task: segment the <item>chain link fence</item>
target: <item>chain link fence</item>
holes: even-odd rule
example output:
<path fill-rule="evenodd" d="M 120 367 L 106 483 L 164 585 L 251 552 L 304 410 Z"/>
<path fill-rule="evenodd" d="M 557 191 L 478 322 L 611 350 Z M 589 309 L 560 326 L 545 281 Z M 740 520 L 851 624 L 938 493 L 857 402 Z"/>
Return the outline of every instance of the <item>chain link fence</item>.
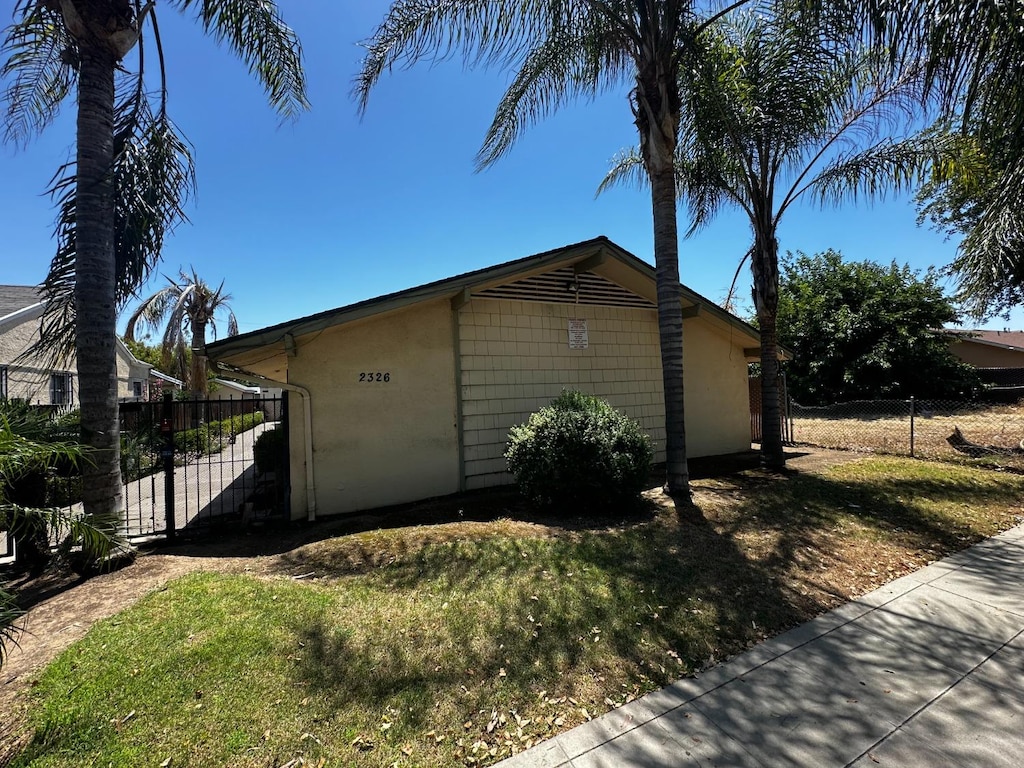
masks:
<path fill-rule="evenodd" d="M 880 400 L 847 402 L 820 407 L 805 407 L 791 401 L 788 415 L 793 442 L 827 448 L 918 457 L 1024 471 L 1024 400 L 1008 403 L 963 402 L 936 400 Z"/>

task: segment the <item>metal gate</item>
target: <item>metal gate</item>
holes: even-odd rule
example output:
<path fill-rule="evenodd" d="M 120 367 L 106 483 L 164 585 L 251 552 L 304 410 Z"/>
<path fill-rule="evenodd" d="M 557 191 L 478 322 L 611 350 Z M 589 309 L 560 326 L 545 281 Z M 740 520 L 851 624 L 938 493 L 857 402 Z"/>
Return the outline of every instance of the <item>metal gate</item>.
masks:
<path fill-rule="evenodd" d="M 161 402 L 121 403 L 120 415 L 125 532 L 130 539 L 221 530 L 264 519 L 288 517 L 289 482 L 288 473 L 287 392 L 282 397 L 173 400 L 168 393 Z"/>

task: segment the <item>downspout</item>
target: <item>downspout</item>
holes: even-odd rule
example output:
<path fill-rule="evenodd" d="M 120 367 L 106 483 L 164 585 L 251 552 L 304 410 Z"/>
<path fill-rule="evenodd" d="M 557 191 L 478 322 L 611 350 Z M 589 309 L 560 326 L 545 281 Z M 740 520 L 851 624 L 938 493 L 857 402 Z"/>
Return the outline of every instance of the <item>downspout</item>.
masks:
<path fill-rule="evenodd" d="M 263 386 L 269 383 L 282 389 L 298 393 L 302 399 L 303 404 L 304 442 L 304 454 L 305 460 L 307 521 L 311 522 L 316 520 L 316 491 L 313 461 L 312 421 L 311 412 L 311 394 L 307 388 L 293 383 L 277 381 L 220 361 L 213 361 L 220 370 L 230 373 L 232 377 L 254 386 Z"/>

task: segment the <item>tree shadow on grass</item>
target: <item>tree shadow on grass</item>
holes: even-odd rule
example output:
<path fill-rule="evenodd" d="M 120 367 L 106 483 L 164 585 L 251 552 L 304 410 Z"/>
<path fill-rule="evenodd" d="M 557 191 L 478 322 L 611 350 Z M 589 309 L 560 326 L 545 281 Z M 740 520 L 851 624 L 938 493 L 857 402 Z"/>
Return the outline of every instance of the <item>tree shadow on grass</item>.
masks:
<path fill-rule="evenodd" d="M 619 682 L 649 690 L 697 670 L 808 619 L 852 597 L 820 580 L 817 569 L 799 564 L 802 551 L 821 549 L 823 535 L 852 519 L 910 549 L 955 551 L 981 535 L 936 514 L 920 503 L 923 497 L 955 503 L 1005 500 L 1007 491 L 964 479 L 847 480 L 797 473 L 774 475 L 763 473 L 720 484 L 723 491 L 742 491 L 747 498 L 722 514 L 718 508 L 682 503 L 643 524 L 604 530 L 574 530 L 555 537 L 463 540 L 432 544 L 370 575 L 373 586 L 391 595 L 450 594 L 486 597 L 488 610 L 441 617 L 421 636 L 419 649 L 386 636 L 357 637 L 330 618 L 300 631 L 309 651 L 297 672 L 302 683 L 339 700 L 374 707 L 394 696 L 427 697 L 433 689 L 500 678 L 506 696 L 522 697 L 535 688 L 570 689 L 574 678 L 607 674 Z M 497 685 L 468 685 L 461 700 L 467 713 L 491 707 Z M 758 549 L 745 543 L 745 536 L 767 533 Z M 596 644 L 611 650 L 611 659 L 592 650 Z"/>
<path fill-rule="evenodd" d="M 654 688 L 745 648 L 771 631 L 779 631 L 820 610 L 819 605 L 805 604 L 735 546 L 735 542 L 706 525 L 655 524 L 612 531 L 582 533 L 551 539 L 452 542 L 431 547 L 371 577 L 378 589 L 412 598 L 424 592 L 486 598 L 487 610 L 447 616 L 420 637 L 420 651 L 390 637 L 365 636 L 360 641 L 328 619 L 300 631 L 307 650 L 298 673 L 302 683 L 346 702 L 374 707 L 395 696 L 417 697 L 438 687 L 456 689 L 472 680 L 459 699 L 467 713 L 491 707 L 496 694 L 522 700 L 539 688 L 572 692 L 574 676 L 608 675 L 617 677 L 610 690 L 625 682 L 644 690 Z M 435 654 L 423 649 L 452 649 Z"/>

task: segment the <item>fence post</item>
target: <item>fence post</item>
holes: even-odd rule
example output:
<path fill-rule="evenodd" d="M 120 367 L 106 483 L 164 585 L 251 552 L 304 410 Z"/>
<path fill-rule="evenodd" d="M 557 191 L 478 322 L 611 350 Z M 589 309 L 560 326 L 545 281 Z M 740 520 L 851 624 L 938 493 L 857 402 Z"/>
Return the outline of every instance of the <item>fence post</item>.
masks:
<path fill-rule="evenodd" d="M 914 396 L 910 396 L 909 400 L 910 410 L 910 457 L 915 457 L 915 400 Z"/>
<path fill-rule="evenodd" d="M 163 461 L 164 481 L 164 491 L 166 535 L 168 539 L 173 539 L 175 535 L 175 516 L 174 459 L 174 424 L 173 397 L 171 392 L 165 392 L 163 396 L 161 419 L 161 431 L 164 441 L 161 456 Z"/>

